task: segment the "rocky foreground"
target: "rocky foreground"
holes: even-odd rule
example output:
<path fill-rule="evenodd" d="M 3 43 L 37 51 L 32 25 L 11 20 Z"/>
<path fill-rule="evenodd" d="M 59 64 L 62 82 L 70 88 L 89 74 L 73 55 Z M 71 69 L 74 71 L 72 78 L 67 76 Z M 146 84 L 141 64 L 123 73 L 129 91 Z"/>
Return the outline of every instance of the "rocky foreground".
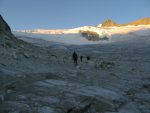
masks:
<path fill-rule="evenodd" d="M 25 42 L 16 38 L 11 32 L 11 31 L 1 16 L 0 21 L 0 113 L 150 113 L 150 69 L 149 71 L 150 63 L 150 36 L 134 36 L 132 33 L 128 40 L 120 40 L 119 42 L 96 45 L 74 46 L 59 45 L 55 46 L 41 47 Z M 73 50 L 76 50 L 78 54 L 84 56 L 83 62 L 79 62 L 78 66 L 74 66 L 71 58 Z M 85 57 L 90 56 L 92 60 L 86 61 Z"/>

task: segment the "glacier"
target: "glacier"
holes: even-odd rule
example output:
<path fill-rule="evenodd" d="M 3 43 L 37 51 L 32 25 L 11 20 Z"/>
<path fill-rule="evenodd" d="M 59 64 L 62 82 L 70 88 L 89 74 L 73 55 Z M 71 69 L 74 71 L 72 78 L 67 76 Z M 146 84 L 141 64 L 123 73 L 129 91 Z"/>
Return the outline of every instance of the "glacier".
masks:
<path fill-rule="evenodd" d="M 110 27 L 100 27 L 100 24 L 98 27 L 90 26 L 85 26 L 71 29 L 53 30 L 44 29 L 26 30 L 20 30 L 12 32 L 17 36 L 22 37 L 27 37 L 45 40 L 46 41 L 52 42 L 65 44 L 78 45 L 95 44 L 105 43 L 109 43 L 114 41 L 118 41 L 116 39 L 120 40 L 118 38 L 119 36 L 119 38 L 128 36 L 129 37 L 132 35 L 137 35 L 139 36 L 148 35 L 146 36 L 150 35 L 150 25 L 146 25 L 130 26 Z M 94 32 L 98 34 L 100 39 L 102 39 L 106 37 L 109 39 L 107 40 L 102 40 L 94 41 L 88 40 L 84 37 L 81 35 L 81 31 L 85 31 Z"/>

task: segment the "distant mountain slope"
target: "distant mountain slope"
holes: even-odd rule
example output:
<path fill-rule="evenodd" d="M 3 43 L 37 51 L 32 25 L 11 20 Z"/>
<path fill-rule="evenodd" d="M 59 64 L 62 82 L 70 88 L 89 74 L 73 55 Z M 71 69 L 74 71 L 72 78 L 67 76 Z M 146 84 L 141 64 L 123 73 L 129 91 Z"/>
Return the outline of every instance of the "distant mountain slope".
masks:
<path fill-rule="evenodd" d="M 123 26 L 134 25 L 132 26 L 143 25 L 150 25 L 150 17 L 146 18 L 144 18 L 131 22 L 123 24 L 119 24 L 110 19 L 107 20 L 102 23 L 101 27 L 112 27 Z M 98 24 L 97 26 L 99 26 Z"/>
<path fill-rule="evenodd" d="M 136 25 L 134 26 L 139 25 L 149 25 L 150 23 L 150 17 L 146 18 L 143 18 L 132 22 L 125 24 L 121 24 L 124 25 Z"/>

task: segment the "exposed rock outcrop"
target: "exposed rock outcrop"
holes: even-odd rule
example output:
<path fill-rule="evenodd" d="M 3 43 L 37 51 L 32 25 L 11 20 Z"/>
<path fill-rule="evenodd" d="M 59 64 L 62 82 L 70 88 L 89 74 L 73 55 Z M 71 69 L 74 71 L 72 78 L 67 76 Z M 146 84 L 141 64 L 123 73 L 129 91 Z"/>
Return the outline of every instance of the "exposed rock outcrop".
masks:
<path fill-rule="evenodd" d="M 92 31 L 80 31 L 80 34 L 88 40 L 91 41 L 95 41 L 104 40 L 108 40 L 109 38 L 106 33 L 105 36 L 102 32 L 101 35 L 96 32 Z"/>
<path fill-rule="evenodd" d="M 0 16 L 0 33 L 5 33 L 10 34 L 11 32 L 11 30 L 9 26 L 5 21 L 1 15 Z"/>
<path fill-rule="evenodd" d="M 100 38 L 99 34 L 95 33 L 97 32 L 87 31 L 82 31 L 80 32 L 82 36 L 86 38 L 88 40 L 92 41 L 96 41 L 100 40 Z"/>
<path fill-rule="evenodd" d="M 0 14 L 0 46 L 5 47 L 3 48 L 7 48 L 16 47 L 17 43 L 21 40 L 19 40 L 13 35 L 9 26 Z"/>

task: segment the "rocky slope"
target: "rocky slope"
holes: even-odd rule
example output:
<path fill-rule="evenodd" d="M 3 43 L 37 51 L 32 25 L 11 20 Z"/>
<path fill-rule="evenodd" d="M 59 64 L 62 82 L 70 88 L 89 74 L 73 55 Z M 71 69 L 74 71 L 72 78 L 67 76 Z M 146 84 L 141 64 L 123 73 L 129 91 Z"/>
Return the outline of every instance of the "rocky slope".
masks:
<path fill-rule="evenodd" d="M 17 40 L 11 32 L 11 30 L 7 23 L 5 22 L 1 15 L 0 16 L 0 46 L 5 46 L 3 47 L 7 46 L 11 46 L 11 44 L 12 43 L 17 41 Z M 16 46 L 14 45 L 12 45 L 12 46 Z"/>
<path fill-rule="evenodd" d="M 12 33 L 10 28 L 7 23 L 6 23 L 2 17 L 0 19 L 0 57 L 1 55 L 0 62 L 0 66 L 4 67 L 5 68 L 15 69 L 22 72 L 26 72 L 27 69 L 29 73 L 30 72 L 30 67 L 32 71 L 32 69 L 37 69 L 33 66 L 31 64 L 37 60 L 38 63 L 40 64 L 41 61 L 46 62 L 48 61 L 46 60 L 42 60 L 44 57 L 45 59 L 49 58 L 49 55 L 47 50 L 43 48 L 32 45 L 34 44 L 28 43 L 15 37 Z"/>
<path fill-rule="evenodd" d="M 146 18 L 143 18 L 129 23 L 125 24 L 123 24 L 123 26 L 130 25 L 136 25 L 134 26 L 141 25 L 150 25 L 150 17 Z"/>

